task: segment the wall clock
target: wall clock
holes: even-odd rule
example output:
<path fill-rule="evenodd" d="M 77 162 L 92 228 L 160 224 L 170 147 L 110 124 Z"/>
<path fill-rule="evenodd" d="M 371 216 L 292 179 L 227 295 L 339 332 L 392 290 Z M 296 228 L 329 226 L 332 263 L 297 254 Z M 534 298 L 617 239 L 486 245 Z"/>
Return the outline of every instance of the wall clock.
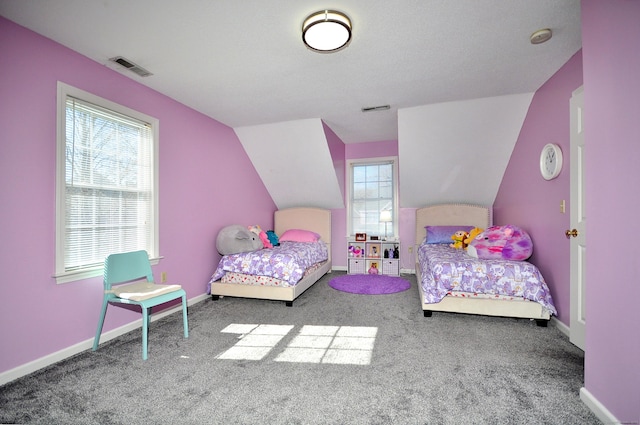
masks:
<path fill-rule="evenodd" d="M 560 174 L 563 163 L 563 158 L 561 149 L 559 145 L 550 143 L 545 145 L 541 151 L 540 160 L 540 169 L 542 177 L 546 180 L 550 180 L 556 178 Z"/>

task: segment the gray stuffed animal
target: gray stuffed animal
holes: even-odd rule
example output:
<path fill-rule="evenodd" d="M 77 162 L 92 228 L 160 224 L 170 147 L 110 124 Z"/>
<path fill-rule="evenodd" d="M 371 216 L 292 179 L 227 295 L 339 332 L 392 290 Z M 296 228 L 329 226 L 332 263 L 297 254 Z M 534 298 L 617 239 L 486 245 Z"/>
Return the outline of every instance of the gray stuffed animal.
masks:
<path fill-rule="evenodd" d="M 227 255 L 237 253 L 254 251 L 263 248 L 263 244 L 258 235 L 250 231 L 246 226 L 238 225 L 230 225 L 221 229 L 217 237 L 216 244 L 216 248 L 221 255 Z"/>

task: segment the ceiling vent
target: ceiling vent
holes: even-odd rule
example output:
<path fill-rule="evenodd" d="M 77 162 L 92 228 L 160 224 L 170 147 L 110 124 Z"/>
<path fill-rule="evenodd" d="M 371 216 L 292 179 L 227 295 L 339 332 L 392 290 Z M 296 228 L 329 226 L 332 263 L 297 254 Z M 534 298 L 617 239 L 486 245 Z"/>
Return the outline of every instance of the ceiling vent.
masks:
<path fill-rule="evenodd" d="M 365 107 L 361 108 L 362 112 L 368 112 L 379 111 L 388 110 L 390 109 L 390 105 L 380 105 L 382 106 Z"/>
<path fill-rule="evenodd" d="M 123 57 L 118 56 L 108 59 L 111 61 L 115 62 L 140 76 L 145 77 L 153 75 L 153 74 L 145 69 Z"/>

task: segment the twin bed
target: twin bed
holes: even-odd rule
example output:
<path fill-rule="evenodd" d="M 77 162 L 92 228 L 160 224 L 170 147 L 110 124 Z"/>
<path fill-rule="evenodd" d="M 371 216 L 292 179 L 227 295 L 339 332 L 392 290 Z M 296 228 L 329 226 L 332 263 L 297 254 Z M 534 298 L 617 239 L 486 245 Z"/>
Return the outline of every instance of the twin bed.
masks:
<path fill-rule="evenodd" d="M 424 316 L 429 318 L 434 311 L 535 319 L 538 325 L 545 326 L 556 311 L 547 285 L 536 267 L 525 261 L 481 260 L 471 257 L 463 250 L 450 248 L 448 244 L 425 243 L 426 226 L 471 226 L 486 229 L 492 225 L 491 211 L 488 207 L 460 204 L 444 204 L 417 209 L 415 233 L 416 271 L 420 300 Z M 293 301 L 331 270 L 331 214 L 329 210 L 314 208 L 289 208 L 274 213 L 274 231 L 279 236 L 292 229 L 302 229 L 316 233 L 320 237 L 318 242 L 282 242 L 281 246 L 252 252 L 223 256 L 209 283 L 209 292 L 214 300 L 226 296 L 285 301 L 287 306 L 292 306 Z"/>
<path fill-rule="evenodd" d="M 284 301 L 287 306 L 292 306 L 294 300 L 321 278 L 325 274 L 331 271 L 331 210 L 316 208 L 291 208 L 275 211 L 274 216 L 274 231 L 279 237 L 289 230 L 304 230 L 319 235 L 318 242 L 290 242 L 284 241 L 277 247 L 250 252 L 223 256 L 209 283 L 209 292 L 214 300 L 224 296 Z"/>
<path fill-rule="evenodd" d="M 463 250 L 450 248 L 448 244 L 425 243 L 426 226 L 471 226 L 486 229 L 492 225 L 491 210 L 487 207 L 459 204 L 445 204 L 421 208 L 416 211 L 415 241 L 417 258 L 416 265 L 416 273 L 422 308 L 425 317 L 430 317 L 434 311 L 535 319 L 538 325 L 545 327 L 551 316 L 556 313 L 548 287 L 538 269 L 527 261 L 481 260 L 471 257 Z"/>

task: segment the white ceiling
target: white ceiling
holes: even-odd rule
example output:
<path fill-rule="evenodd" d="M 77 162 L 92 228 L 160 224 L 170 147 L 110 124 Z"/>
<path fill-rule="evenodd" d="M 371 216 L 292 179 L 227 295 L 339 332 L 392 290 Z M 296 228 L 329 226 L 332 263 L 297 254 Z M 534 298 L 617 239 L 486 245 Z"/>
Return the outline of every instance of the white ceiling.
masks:
<path fill-rule="evenodd" d="M 0 0 L 0 15 L 73 49 L 233 128 L 314 118 L 320 118 L 346 143 L 394 140 L 398 138 L 397 109 L 453 101 L 534 92 L 581 47 L 580 18 L 580 0 L 334 0 L 327 2 L 291 0 L 268 1 L 264 0 L 101 0 Z M 306 15 L 325 8 L 337 9 L 349 15 L 353 23 L 353 39 L 348 47 L 334 54 L 319 54 L 306 49 L 301 40 L 301 25 Z M 142 78 L 109 62 L 108 57 L 123 56 L 152 72 L 153 76 Z M 528 37 L 536 30 L 547 27 L 553 29 L 553 38 L 545 44 L 531 45 Z M 390 111 L 362 114 L 361 107 L 391 104 Z"/>

